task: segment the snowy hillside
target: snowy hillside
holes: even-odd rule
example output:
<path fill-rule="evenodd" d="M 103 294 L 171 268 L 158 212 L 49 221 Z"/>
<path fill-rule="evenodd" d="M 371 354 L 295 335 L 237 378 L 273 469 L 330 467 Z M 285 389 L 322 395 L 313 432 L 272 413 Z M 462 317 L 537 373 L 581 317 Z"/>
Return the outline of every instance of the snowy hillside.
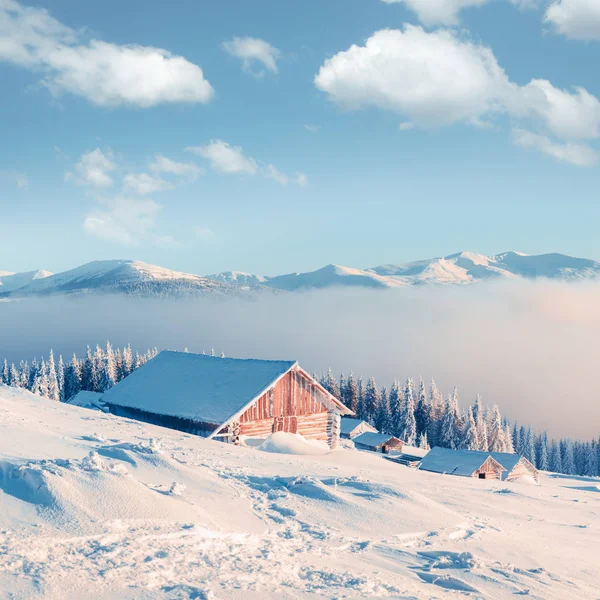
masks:
<path fill-rule="evenodd" d="M 60 293 L 105 292 L 144 295 L 184 296 L 192 294 L 221 293 L 235 292 L 236 288 L 216 281 L 195 275 L 175 271 L 137 261 L 127 260 L 112 260 L 110 261 L 95 261 L 71 270 L 49 276 L 42 279 L 36 279 L 14 291 L 13 296 L 21 296 L 44 295 Z"/>
<path fill-rule="evenodd" d="M 4 271 L 0 271 L 0 293 L 12 292 L 26 286 L 34 281 L 41 280 L 54 274 L 50 272 L 43 270 L 20 273 L 12 273 Z"/>
<path fill-rule="evenodd" d="M 209 275 L 205 276 L 210 279 L 236 285 L 253 287 L 263 285 L 269 278 L 269 277 L 247 273 L 239 271 L 228 271 L 216 274 Z"/>
<path fill-rule="evenodd" d="M 23 391 L 0 387 L 0 589 L 5 596 L 17 598 L 226 598 L 235 600 L 333 598 L 495 598 L 593 599 L 598 597 L 600 529 L 598 515 L 600 480 L 543 476 L 541 487 L 436 475 L 412 470 L 355 450 L 305 454 L 298 443 L 286 445 L 273 440 L 262 450 L 230 446 L 93 411 L 44 400 Z"/>

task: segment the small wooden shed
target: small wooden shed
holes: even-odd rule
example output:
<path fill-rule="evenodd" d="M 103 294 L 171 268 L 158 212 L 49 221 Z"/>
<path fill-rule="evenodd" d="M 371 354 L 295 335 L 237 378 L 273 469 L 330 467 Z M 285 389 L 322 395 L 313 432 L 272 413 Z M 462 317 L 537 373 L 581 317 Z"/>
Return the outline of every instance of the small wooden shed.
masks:
<path fill-rule="evenodd" d="M 164 351 L 136 370 L 103 395 L 103 401 L 113 414 L 159 425 L 213 439 L 237 443 L 240 436 L 265 437 L 275 432 L 299 433 L 308 439 L 325 441 L 333 448 L 339 444 L 341 416 L 354 414 L 347 407 L 326 390 L 294 361 L 282 361 L 224 358 L 181 352 Z"/>
<path fill-rule="evenodd" d="M 518 481 L 529 477 L 538 485 L 540 481 L 540 474 L 538 469 L 526 458 L 518 454 L 508 453 L 495 453 L 490 453 L 492 457 L 504 467 L 506 471 L 502 473 L 502 479 L 509 481 Z"/>
<path fill-rule="evenodd" d="M 378 433 L 377 429 L 364 420 L 351 417 L 345 417 L 341 419 L 340 434 L 342 438 L 351 439 L 365 432 Z"/>
<path fill-rule="evenodd" d="M 353 438 L 354 445 L 358 449 L 387 454 L 392 450 L 396 450 L 401 452 L 404 445 L 403 441 L 391 435 L 369 432 L 365 432 Z"/>
<path fill-rule="evenodd" d="M 419 467 L 422 470 L 445 474 L 483 479 L 502 479 L 502 474 L 507 470 L 488 453 L 484 452 L 463 450 L 455 450 L 439 447 L 434 447 L 423 458 Z"/>

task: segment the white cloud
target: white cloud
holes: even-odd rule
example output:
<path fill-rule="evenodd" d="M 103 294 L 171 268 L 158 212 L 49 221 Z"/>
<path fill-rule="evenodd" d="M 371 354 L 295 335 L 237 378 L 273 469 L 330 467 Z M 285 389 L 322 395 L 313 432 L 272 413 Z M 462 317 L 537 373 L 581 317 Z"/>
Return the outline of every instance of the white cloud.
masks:
<path fill-rule="evenodd" d="M 94 188 L 107 188 L 113 186 L 113 180 L 110 174 L 116 167 L 110 152 L 104 153 L 98 148 L 94 150 L 83 154 L 74 167 L 74 172 L 67 172 L 65 175 L 65 180 L 69 181 L 73 180 L 80 185 L 84 185 Z"/>
<path fill-rule="evenodd" d="M 319 125 L 311 124 L 305 124 L 304 127 L 306 130 L 312 133 L 317 133 L 320 131 L 320 127 Z"/>
<path fill-rule="evenodd" d="M 404 30 L 385 30 L 374 33 L 363 46 L 354 45 L 327 60 L 315 78 L 315 85 L 341 107 L 351 110 L 373 107 L 396 112 L 407 118 L 407 122 L 423 127 L 436 127 L 462 123 L 478 127 L 490 127 L 496 117 L 505 115 L 525 124 L 532 122 L 544 128 L 543 137 L 556 137 L 563 141 L 600 139 L 600 101 L 580 86 L 571 91 L 556 88 L 549 81 L 536 79 L 524 86 L 511 82 L 489 48 L 472 42 L 455 31 L 443 30 L 428 32 L 417 26 L 406 25 Z M 569 157 L 577 151 L 567 144 Z M 549 153 L 539 144 L 532 146 Z M 402 130 L 410 125 L 400 125 Z"/>
<path fill-rule="evenodd" d="M 388 4 L 402 3 L 415 13 L 420 21 L 424 24 L 429 27 L 440 25 L 452 26 L 459 24 L 459 14 L 464 9 L 481 7 L 491 2 L 491 0 L 381 0 Z M 542 0 L 509 0 L 510 3 L 523 10 L 537 7 Z"/>
<path fill-rule="evenodd" d="M 570 38 L 580 40 L 600 40 L 600 2 L 597 0 L 555 0 L 547 9 L 545 17 L 545 21 L 553 26 L 558 33 Z"/>
<path fill-rule="evenodd" d="M 383 0 L 386 4 L 402 3 L 415 13 L 421 22 L 428 26 L 440 25 L 454 25 L 458 23 L 458 17 L 461 10 L 472 7 L 478 7 L 486 4 L 490 0 Z"/>
<path fill-rule="evenodd" d="M 261 39 L 249 37 L 235 37 L 231 40 L 223 43 L 223 47 L 229 54 L 242 60 L 244 70 L 251 72 L 257 75 L 264 75 L 264 69 L 274 73 L 278 72 L 277 60 L 281 57 L 280 51 L 269 43 Z M 251 70 L 257 66 L 259 67 L 257 71 Z"/>
<path fill-rule="evenodd" d="M 185 149 L 199 155 L 208 160 L 212 169 L 217 172 L 225 174 L 241 174 L 256 175 L 258 168 L 255 160 L 246 156 L 240 146 L 232 146 L 221 140 L 217 139 L 204 146 L 190 147 Z"/>
<path fill-rule="evenodd" d="M 101 199 L 102 206 L 88 214 L 83 225 L 85 231 L 89 234 L 104 240 L 134 246 L 147 239 L 152 237 L 152 230 L 156 223 L 157 217 L 161 209 L 160 205 L 149 199 L 141 199 L 124 196 L 116 196 L 114 197 Z"/>
<path fill-rule="evenodd" d="M 509 92 L 509 81 L 489 48 L 461 39 L 455 32 L 442 30 L 429 33 L 417 26 L 406 25 L 404 30 L 382 30 L 373 34 L 363 46 L 352 45 L 347 51 L 340 52 L 325 62 L 315 79 L 315 85 L 330 96 L 333 101 L 346 109 L 357 109 L 372 106 L 401 113 L 407 116 L 416 124 L 423 126 L 441 126 L 480 117 L 498 110 L 502 97 Z"/>
<path fill-rule="evenodd" d="M 14 0 L 0 0 L 0 60 L 24 67 L 41 71 L 44 75 L 42 81 L 53 94 L 68 92 L 81 96 L 96 105 L 109 106 L 125 105 L 147 107 L 166 102 L 206 103 L 214 96 L 213 88 L 205 78 L 200 67 L 179 56 L 175 56 L 163 49 L 136 45 L 117 45 L 94 39 L 84 40 L 82 34 L 67 27 L 52 17 L 44 9 L 24 6 Z"/>
<path fill-rule="evenodd" d="M 164 174 L 168 174 L 180 177 L 188 178 L 194 180 L 202 174 L 202 169 L 193 163 L 176 162 L 162 155 L 156 155 L 153 160 L 149 165 L 149 169 L 155 173 Z"/>
<path fill-rule="evenodd" d="M 518 128 L 513 128 L 513 141 L 518 146 L 529 149 L 535 149 L 558 160 L 566 162 L 578 166 L 587 167 L 595 165 L 598 161 L 598 155 L 596 151 L 589 146 L 584 144 L 555 142 L 545 136 Z"/>
<path fill-rule="evenodd" d="M 287 185 L 291 179 L 287 175 L 281 172 L 272 164 L 268 164 L 265 170 L 265 176 L 283 185 Z"/>
<path fill-rule="evenodd" d="M 297 173 L 296 174 L 295 183 L 298 185 L 303 186 L 308 184 L 308 179 L 306 175 L 303 173 L 299 172 Z"/>
<path fill-rule="evenodd" d="M 399 124 L 399 127 L 400 131 L 406 131 L 410 130 L 414 128 L 414 124 L 410 121 L 404 121 Z"/>
<path fill-rule="evenodd" d="M 0 179 L 9 181 L 15 185 L 19 189 L 25 191 L 29 190 L 29 180 L 26 174 L 21 172 L 16 171 L 0 170 Z"/>
<path fill-rule="evenodd" d="M 151 194 L 159 191 L 163 191 L 171 188 L 172 186 L 167 182 L 161 178 L 147 173 L 130 173 L 125 176 L 123 180 L 123 184 L 126 191 L 136 194 L 143 195 Z"/>

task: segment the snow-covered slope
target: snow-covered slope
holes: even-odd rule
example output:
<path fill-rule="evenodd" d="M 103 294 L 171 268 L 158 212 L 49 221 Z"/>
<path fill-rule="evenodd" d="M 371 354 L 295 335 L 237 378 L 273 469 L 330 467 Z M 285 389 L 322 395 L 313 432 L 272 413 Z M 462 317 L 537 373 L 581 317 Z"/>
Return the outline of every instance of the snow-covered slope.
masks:
<path fill-rule="evenodd" d="M 316 271 L 307 273 L 296 273 L 272 277 L 265 284 L 266 286 L 283 290 L 292 291 L 306 289 L 324 288 L 334 286 L 354 286 L 376 288 L 397 287 L 403 283 L 393 281 L 378 274 L 357 269 L 332 264 Z"/>
<path fill-rule="evenodd" d="M 299 444 L 273 439 L 263 447 L 269 452 L 223 444 L 94 411 L 48 401 L 25 392 L 0 386 L 0 596 L 12 598 L 133 598 L 265 600 L 395 598 L 528 598 L 589 600 L 598 598 L 600 530 L 598 515 L 600 480 L 543 476 L 541 486 L 454 477 L 416 471 L 359 451 L 309 452 Z"/>
<path fill-rule="evenodd" d="M 239 271 L 228 271 L 220 273 L 208 275 L 205 277 L 218 281 L 230 284 L 253 287 L 263 285 L 269 278 L 269 277 L 247 273 Z"/>
<path fill-rule="evenodd" d="M 173 296 L 235 291 L 234 287 L 209 279 L 195 275 L 175 271 L 133 260 L 111 260 L 109 261 L 95 261 L 68 271 L 58 273 L 42 279 L 37 279 L 16 290 L 12 295 L 23 296 L 56 294 L 60 293 L 103 292 L 142 295 L 158 295 Z"/>
<path fill-rule="evenodd" d="M 21 288 L 31 283 L 31 282 L 43 279 L 53 275 L 50 271 L 40 270 L 21 273 L 13 273 L 0 271 L 0 293 L 12 292 Z"/>

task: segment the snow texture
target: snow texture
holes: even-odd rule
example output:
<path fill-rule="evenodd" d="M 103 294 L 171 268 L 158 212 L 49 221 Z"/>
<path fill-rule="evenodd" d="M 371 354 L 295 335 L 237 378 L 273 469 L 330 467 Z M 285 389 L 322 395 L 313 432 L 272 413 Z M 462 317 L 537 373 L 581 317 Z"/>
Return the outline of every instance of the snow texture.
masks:
<path fill-rule="evenodd" d="M 314 440 L 308 440 L 299 434 L 295 434 L 283 432 L 277 432 L 272 434 L 259 445 L 256 449 L 267 452 L 283 454 L 306 455 L 320 455 L 325 454 L 331 451 L 327 443 Z"/>
<path fill-rule="evenodd" d="M 156 357 L 136 370 L 104 395 L 103 401 L 108 404 L 137 409 L 156 414 L 186 418 L 197 422 L 221 424 L 238 413 L 249 403 L 295 365 L 295 361 L 281 361 L 223 358 L 183 352 L 163 351 Z"/>
<path fill-rule="evenodd" d="M 545 600 L 596 600 L 598 596 L 600 535 L 598 479 L 542 474 L 542 486 L 520 486 L 507 482 L 449 477 L 402 467 L 372 453 L 340 450 L 312 456 L 271 453 L 228 445 L 100 412 L 42 399 L 24 391 L 0 386 L 0 597 L 32 600 L 98 598 L 105 599 L 318 600 L 482 598 L 493 600 L 525 596 Z"/>

